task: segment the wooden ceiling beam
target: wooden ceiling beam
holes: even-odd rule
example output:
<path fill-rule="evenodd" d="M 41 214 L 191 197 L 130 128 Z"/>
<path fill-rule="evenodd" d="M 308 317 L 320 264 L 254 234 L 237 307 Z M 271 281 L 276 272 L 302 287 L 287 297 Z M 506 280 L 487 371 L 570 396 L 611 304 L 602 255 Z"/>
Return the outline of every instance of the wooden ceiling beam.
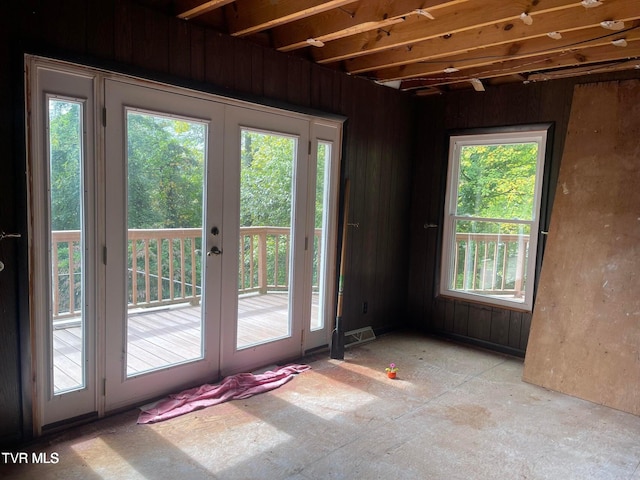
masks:
<path fill-rule="evenodd" d="M 423 17 L 417 18 L 408 18 L 406 22 L 393 26 L 386 32 L 375 31 L 344 38 L 313 50 L 314 59 L 319 63 L 330 63 L 397 47 L 405 46 L 440 36 L 454 36 L 459 32 L 471 29 L 478 30 L 485 30 L 497 29 L 496 24 L 502 24 L 504 33 L 522 23 L 519 18 L 522 12 L 527 12 L 533 19 L 536 26 L 535 17 L 543 13 L 556 12 L 560 14 L 567 10 L 573 11 L 573 15 L 593 15 L 593 11 L 605 8 L 607 4 L 594 9 L 586 9 L 576 0 L 548 0 L 544 1 L 534 0 L 521 1 L 487 0 L 473 0 L 449 10 L 434 21 Z M 637 0 L 619 0 L 615 3 L 630 1 L 637 4 Z"/>
<path fill-rule="evenodd" d="M 384 28 L 390 25 L 401 22 L 403 17 L 417 14 L 416 10 L 423 9 L 436 17 L 443 7 L 450 7 L 464 3 L 470 0 L 361 0 L 356 4 L 349 5 L 347 9 L 334 9 L 291 23 L 274 28 L 271 33 L 274 47 L 279 50 L 285 52 L 308 46 L 307 39 L 311 38 L 326 42 L 378 28 Z"/>
<path fill-rule="evenodd" d="M 527 81 L 534 82 L 545 81 L 564 78 L 586 75 L 612 72 L 636 69 L 640 69 L 640 59 L 637 59 L 624 62 L 617 62 L 605 64 L 591 65 L 582 67 L 568 68 L 556 71 L 532 74 L 527 77 Z"/>
<path fill-rule="evenodd" d="M 469 29 L 449 36 L 438 36 L 403 47 L 345 60 L 342 65 L 346 71 L 353 74 L 393 67 L 469 52 L 475 49 L 521 41 L 541 36 L 553 31 L 558 31 L 567 35 L 571 31 L 597 25 L 603 35 L 608 31 L 599 27 L 601 21 L 614 18 L 627 21 L 640 17 L 636 0 L 622 0 L 615 3 L 609 3 L 593 9 L 586 9 L 580 6 L 584 11 L 569 9 L 537 14 L 533 24 L 529 26 L 521 22 L 509 20 L 497 23 L 491 28 L 482 27 Z"/>
<path fill-rule="evenodd" d="M 456 83 L 468 82 L 472 79 L 488 79 L 502 76 L 518 74 L 525 74 L 568 67 L 574 67 L 618 60 L 622 61 L 634 58 L 640 58 L 640 40 L 629 42 L 627 47 L 620 47 L 609 45 L 590 48 L 582 48 L 551 55 L 542 55 L 535 57 L 502 62 L 489 66 L 448 74 L 441 73 L 436 75 L 415 79 L 403 80 L 400 89 L 405 90 L 428 87 L 432 87 Z"/>
<path fill-rule="evenodd" d="M 543 51 L 546 55 L 560 53 L 578 48 L 609 45 L 612 41 L 623 38 L 629 41 L 640 40 L 640 28 L 625 32 L 610 32 L 611 36 L 599 26 L 584 29 L 564 32 L 562 40 L 554 40 L 546 36 L 511 43 L 496 45 L 485 48 L 471 50 L 455 55 L 446 55 L 439 58 L 431 58 L 426 62 L 421 62 L 375 71 L 369 76 L 381 81 L 386 81 L 441 74 L 445 68 L 452 67 L 463 71 L 470 68 L 484 67 L 500 61 L 520 59 L 539 56 Z"/>
<path fill-rule="evenodd" d="M 211 1 L 201 2 L 200 4 L 186 10 L 182 8 L 177 7 L 182 12 L 177 14 L 177 17 L 185 20 L 189 20 L 204 14 L 228 4 L 236 0 L 209 0 Z"/>
<path fill-rule="evenodd" d="M 227 10 L 227 20 L 230 34 L 234 36 L 242 36 L 252 34 L 287 23 L 296 21 L 332 9 L 346 6 L 355 2 L 357 0 L 280 0 L 276 1 L 270 0 L 236 0 Z"/>

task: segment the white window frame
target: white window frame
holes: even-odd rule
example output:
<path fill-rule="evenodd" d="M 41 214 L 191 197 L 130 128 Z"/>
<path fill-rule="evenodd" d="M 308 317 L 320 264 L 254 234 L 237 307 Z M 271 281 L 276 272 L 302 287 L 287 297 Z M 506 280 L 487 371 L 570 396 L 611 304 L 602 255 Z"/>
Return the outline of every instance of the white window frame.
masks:
<path fill-rule="evenodd" d="M 439 290 L 440 295 L 477 303 L 524 311 L 532 311 L 536 273 L 536 266 L 539 234 L 540 230 L 540 212 L 545 160 L 547 153 L 548 125 L 540 126 L 519 127 L 514 131 L 497 130 L 490 132 L 450 135 L 446 196 L 445 200 L 442 251 Z M 533 210 L 531 219 L 499 219 L 456 215 L 460 167 L 460 155 L 463 147 L 479 145 L 514 144 L 518 143 L 538 143 Z M 481 222 L 494 222 L 517 223 L 528 225 L 530 229 L 527 261 L 525 269 L 525 282 L 524 295 L 518 299 L 514 296 L 489 294 L 453 289 L 451 285 L 455 267 L 456 245 L 455 227 L 456 221 L 471 219 Z"/>

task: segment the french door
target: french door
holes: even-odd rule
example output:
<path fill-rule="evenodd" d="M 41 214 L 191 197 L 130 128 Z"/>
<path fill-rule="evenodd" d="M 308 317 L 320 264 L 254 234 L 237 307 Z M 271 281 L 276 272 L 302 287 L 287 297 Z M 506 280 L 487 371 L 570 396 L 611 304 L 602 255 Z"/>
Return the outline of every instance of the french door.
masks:
<path fill-rule="evenodd" d="M 218 372 L 219 353 L 221 260 L 218 255 L 205 255 L 224 238 L 222 199 L 223 183 L 222 172 L 223 106 L 219 103 L 107 78 L 105 82 L 106 132 L 105 206 L 106 248 L 105 410 L 110 410 L 166 392 L 168 385 L 178 388 L 212 380 Z"/>
<path fill-rule="evenodd" d="M 225 116 L 225 223 L 228 234 L 225 238 L 225 251 L 233 253 L 223 257 L 222 334 L 221 370 L 223 375 L 246 370 L 275 361 L 295 358 L 305 351 L 327 344 L 333 301 L 332 281 L 335 277 L 335 223 L 337 212 L 337 181 L 338 176 L 337 145 L 339 130 L 335 124 L 308 121 L 249 108 L 228 107 Z"/>
<path fill-rule="evenodd" d="M 36 423 L 41 427 L 76 416 L 104 413 L 237 372 L 296 357 L 308 350 L 327 344 L 334 300 L 338 162 L 340 123 L 284 113 L 196 93 L 29 57 L 27 79 L 32 101 L 28 106 L 33 155 L 28 159 L 33 181 L 30 187 L 33 291 L 31 301 L 35 322 Z"/>

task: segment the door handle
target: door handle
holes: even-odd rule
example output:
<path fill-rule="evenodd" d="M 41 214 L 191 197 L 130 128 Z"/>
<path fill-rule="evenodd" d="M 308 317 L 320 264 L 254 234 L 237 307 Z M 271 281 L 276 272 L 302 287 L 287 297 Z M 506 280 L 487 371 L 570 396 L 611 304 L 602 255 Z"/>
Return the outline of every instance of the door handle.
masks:
<path fill-rule="evenodd" d="M 215 255 L 219 255 L 222 254 L 222 250 L 217 247 L 218 246 L 213 246 L 207 254 L 207 256 Z"/>

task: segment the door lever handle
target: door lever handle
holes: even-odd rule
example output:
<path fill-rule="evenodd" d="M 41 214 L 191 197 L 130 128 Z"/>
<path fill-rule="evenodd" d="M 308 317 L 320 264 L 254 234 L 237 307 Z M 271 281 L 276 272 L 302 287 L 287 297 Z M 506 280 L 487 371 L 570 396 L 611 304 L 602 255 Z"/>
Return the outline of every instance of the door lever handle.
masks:
<path fill-rule="evenodd" d="M 213 246 L 207 254 L 207 256 L 215 255 L 219 255 L 222 254 L 222 250 L 217 247 L 218 246 Z"/>

